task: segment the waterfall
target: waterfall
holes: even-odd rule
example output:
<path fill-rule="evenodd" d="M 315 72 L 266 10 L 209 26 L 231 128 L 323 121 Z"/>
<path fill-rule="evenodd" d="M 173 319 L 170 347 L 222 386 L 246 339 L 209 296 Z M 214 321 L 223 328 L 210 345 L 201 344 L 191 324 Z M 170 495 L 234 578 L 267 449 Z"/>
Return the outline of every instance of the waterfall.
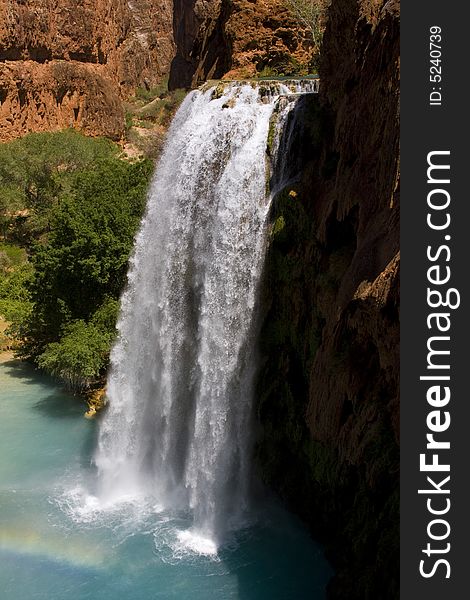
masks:
<path fill-rule="evenodd" d="M 175 117 L 149 193 L 147 211 L 138 234 L 130 263 L 127 288 L 122 297 L 117 341 L 112 351 L 107 388 L 109 406 L 101 424 L 95 461 L 98 468 L 101 500 L 110 503 L 138 496 L 153 498 L 164 509 L 187 511 L 192 516 L 194 532 L 218 545 L 227 531 L 239 526 L 248 508 L 254 376 L 256 370 L 257 298 L 268 232 L 267 221 L 270 203 L 267 145 L 271 127 L 275 127 L 272 160 L 278 163 L 282 128 L 296 100 L 288 83 L 272 83 L 268 85 L 226 84 L 190 92 Z M 308 91 L 314 83 L 296 84 L 295 92 Z M 291 101 L 279 104 L 279 98 L 288 94 Z"/>

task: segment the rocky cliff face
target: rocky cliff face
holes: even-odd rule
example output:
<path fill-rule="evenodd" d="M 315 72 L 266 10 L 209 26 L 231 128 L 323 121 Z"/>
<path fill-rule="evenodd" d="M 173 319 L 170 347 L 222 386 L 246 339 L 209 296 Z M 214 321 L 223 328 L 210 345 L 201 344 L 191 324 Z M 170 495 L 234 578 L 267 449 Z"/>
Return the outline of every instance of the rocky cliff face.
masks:
<path fill-rule="evenodd" d="M 289 74 L 308 69 L 314 50 L 310 34 L 299 27 L 281 0 L 95 0 L 66 0 L 58 3 L 50 0 L 0 0 L 0 141 L 5 141 L 32 131 L 52 130 L 72 126 L 90 135 L 104 135 L 117 140 L 124 134 L 124 115 L 120 100 L 134 93 L 136 86 L 152 87 L 171 71 L 170 88 L 195 87 L 207 79 L 225 76 L 232 78 L 250 77 L 259 74 L 280 73 Z"/>
<path fill-rule="evenodd" d="M 170 88 L 187 87 L 195 87 L 207 79 L 226 77 L 234 79 L 252 77 L 264 72 L 289 74 L 297 73 L 303 69 L 307 72 L 314 52 L 311 35 L 295 21 L 282 0 L 175 0 L 174 7 L 175 39 L 177 52 L 172 64 L 170 79 Z"/>
<path fill-rule="evenodd" d="M 168 72 L 174 53 L 172 11 L 172 0 L 83 0 L 66 0 L 58 3 L 51 0 L 0 0 L 0 140 L 7 140 L 30 131 L 48 130 L 74 126 L 89 134 L 105 135 L 118 140 L 124 129 L 123 110 L 119 99 L 133 92 L 138 85 L 152 86 Z"/>
<path fill-rule="evenodd" d="M 278 195 L 273 205 L 271 242 L 265 273 L 265 300 L 266 317 L 262 332 L 262 352 L 265 359 L 260 376 L 258 417 L 262 430 L 257 454 L 262 475 L 311 526 L 316 535 L 323 539 L 337 574 L 329 587 L 329 598 L 354 600 L 398 598 L 398 505 L 399 249 L 398 95 L 399 91 L 399 7 L 397 1 L 332 0 L 324 43 L 321 67 L 321 98 L 307 98 L 298 109 L 297 137 L 292 146 L 302 164 L 300 179 Z"/>

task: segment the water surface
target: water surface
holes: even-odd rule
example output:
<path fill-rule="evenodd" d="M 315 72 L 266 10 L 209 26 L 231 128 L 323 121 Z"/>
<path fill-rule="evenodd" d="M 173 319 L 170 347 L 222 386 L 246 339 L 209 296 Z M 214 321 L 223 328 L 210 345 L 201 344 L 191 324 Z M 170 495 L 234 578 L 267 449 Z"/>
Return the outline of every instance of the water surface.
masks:
<path fill-rule="evenodd" d="M 325 586 L 331 574 L 321 548 L 313 542 L 297 520 L 276 505 L 269 506 L 259 524 L 243 531 L 214 557 L 193 553 L 177 536 L 187 525 L 184 515 L 171 515 L 152 505 L 126 506 L 109 512 L 95 510 L 92 495 L 85 496 L 95 474 L 91 462 L 96 440 L 97 422 L 82 418 L 85 407 L 77 398 L 63 391 L 47 378 L 38 374 L 27 365 L 12 361 L 0 365 L 0 586 L 2 600 L 109 600 L 113 598 L 125 600 L 175 599 L 180 600 L 282 600 L 323 599 Z"/>

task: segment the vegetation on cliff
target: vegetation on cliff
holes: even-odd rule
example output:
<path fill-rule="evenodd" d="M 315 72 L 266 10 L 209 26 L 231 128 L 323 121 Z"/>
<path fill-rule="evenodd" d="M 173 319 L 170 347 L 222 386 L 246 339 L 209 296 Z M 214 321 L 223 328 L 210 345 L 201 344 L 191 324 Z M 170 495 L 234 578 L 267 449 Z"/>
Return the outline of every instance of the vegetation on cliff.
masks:
<path fill-rule="evenodd" d="M 327 10 L 330 0 L 285 0 L 286 6 L 292 13 L 302 26 L 306 28 L 311 34 L 314 45 L 318 54 L 325 26 Z"/>
<path fill-rule="evenodd" d="M 145 157 L 153 159 L 157 158 L 162 151 L 167 130 L 176 111 L 186 95 L 187 91 L 182 89 L 168 91 L 168 81 L 166 77 L 161 83 L 149 89 L 142 87 L 137 88 L 135 95 L 124 102 L 126 127 L 126 139 L 124 145 L 125 152 L 132 157 Z"/>
<path fill-rule="evenodd" d="M 153 166 L 149 159 L 133 161 L 122 160 L 119 147 L 105 139 L 89 139 L 71 130 L 59 133 L 32 134 L 22 139 L 0 146 L 0 196 L 3 202 L 1 209 L 4 244 L 2 252 L 3 268 L 0 277 L 0 311 L 11 323 L 10 332 L 19 342 L 18 355 L 32 359 L 41 367 L 64 380 L 74 389 L 82 389 L 99 379 L 107 365 L 109 350 L 114 336 L 119 294 L 124 286 L 128 260 L 137 228 L 144 210 L 147 189 Z"/>

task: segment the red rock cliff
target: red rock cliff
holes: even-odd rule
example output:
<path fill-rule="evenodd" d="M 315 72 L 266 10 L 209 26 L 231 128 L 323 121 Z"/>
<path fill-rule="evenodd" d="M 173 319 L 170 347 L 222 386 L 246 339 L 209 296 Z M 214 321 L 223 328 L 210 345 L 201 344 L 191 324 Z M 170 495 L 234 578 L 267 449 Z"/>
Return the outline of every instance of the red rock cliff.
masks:
<path fill-rule="evenodd" d="M 207 79 L 225 76 L 232 78 L 250 77 L 260 73 L 291 73 L 308 70 L 314 52 L 310 34 L 298 26 L 282 0 L 128 0 L 66 0 L 58 3 L 51 0 L 0 0 L 0 141 L 10 139 L 31 131 L 53 130 L 73 126 L 90 135 L 104 135 L 118 140 L 124 132 L 124 117 L 120 99 L 132 94 L 138 85 L 152 86 L 171 70 L 170 88 L 195 87 Z"/>
<path fill-rule="evenodd" d="M 395 0 L 332 0 L 322 53 L 320 99 L 306 98 L 299 117 L 304 122 L 292 151 L 304 162 L 300 182 L 288 188 L 275 199 L 272 217 L 273 225 L 272 242 L 268 253 L 265 282 L 266 319 L 262 331 L 263 368 L 260 377 L 258 415 L 263 430 L 257 452 L 262 475 L 311 526 L 315 534 L 323 540 L 337 574 L 329 586 L 329 598 L 355 600 L 398 599 L 398 556 L 399 296 L 399 3 Z"/>
<path fill-rule="evenodd" d="M 0 140 L 7 140 L 30 131 L 54 130 L 74 126 L 91 135 L 105 135 L 118 140 L 124 129 L 124 117 L 120 98 L 132 93 L 139 84 L 153 85 L 168 72 L 174 54 L 172 0 L 65 0 L 58 3 L 51 0 L 0 0 Z"/>

